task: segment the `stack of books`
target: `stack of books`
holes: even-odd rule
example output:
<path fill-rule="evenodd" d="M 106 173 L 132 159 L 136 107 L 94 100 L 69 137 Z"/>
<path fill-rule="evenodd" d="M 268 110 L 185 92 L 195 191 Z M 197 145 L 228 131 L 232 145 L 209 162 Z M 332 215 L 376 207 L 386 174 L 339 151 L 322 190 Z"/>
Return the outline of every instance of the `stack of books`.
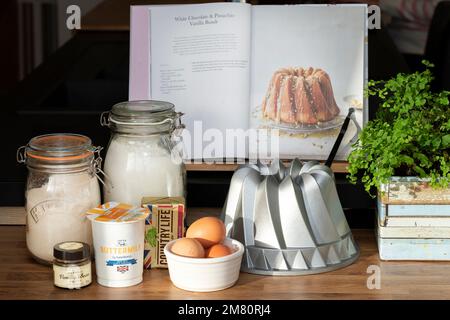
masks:
<path fill-rule="evenodd" d="M 382 186 L 378 201 L 378 215 L 376 231 L 377 235 L 379 252 L 381 260 L 450 260 L 450 188 L 444 189 L 435 189 L 430 186 L 429 181 L 411 177 L 394 177 L 390 183 Z"/>

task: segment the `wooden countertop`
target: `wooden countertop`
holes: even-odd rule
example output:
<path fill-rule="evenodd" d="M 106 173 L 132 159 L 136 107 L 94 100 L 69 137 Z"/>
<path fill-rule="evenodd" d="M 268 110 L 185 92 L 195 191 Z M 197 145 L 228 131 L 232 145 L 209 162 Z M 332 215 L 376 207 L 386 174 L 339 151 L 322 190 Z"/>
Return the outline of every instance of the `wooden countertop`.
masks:
<path fill-rule="evenodd" d="M 52 269 L 36 263 L 27 252 L 25 237 L 25 227 L 16 225 L 2 225 L 0 229 L 0 299 L 148 299 L 281 299 L 285 300 L 290 299 L 450 299 L 450 262 L 388 262 L 379 260 L 373 230 L 352 230 L 361 250 L 361 255 L 357 262 L 343 269 L 318 275 L 282 277 L 263 276 L 241 273 L 238 283 L 230 289 L 209 293 L 194 293 L 181 290 L 172 285 L 167 270 L 144 270 L 144 282 L 136 286 L 127 288 L 106 288 L 94 283 L 83 289 L 71 291 L 54 287 Z M 366 269 L 371 265 L 379 266 L 381 273 L 381 290 L 369 290 L 366 285 L 369 275 Z"/>
<path fill-rule="evenodd" d="M 198 162 L 193 161 L 184 163 L 187 171 L 235 171 L 243 163 L 214 163 Z M 348 173 L 348 167 L 349 163 L 346 161 L 334 161 L 331 166 L 334 173 Z M 284 166 L 289 166 L 292 160 L 283 160 Z M 321 161 L 322 165 L 325 161 Z"/>

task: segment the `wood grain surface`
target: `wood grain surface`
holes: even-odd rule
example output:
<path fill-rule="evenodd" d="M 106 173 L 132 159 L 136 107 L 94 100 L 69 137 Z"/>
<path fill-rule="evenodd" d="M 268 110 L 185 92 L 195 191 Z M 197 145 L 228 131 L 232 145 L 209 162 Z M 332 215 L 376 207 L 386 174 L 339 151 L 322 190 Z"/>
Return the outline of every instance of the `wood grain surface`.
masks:
<path fill-rule="evenodd" d="M 0 225 L 25 225 L 26 223 L 26 211 L 24 207 L 0 207 Z"/>
<path fill-rule="evenodd" d="M 24 207 L 0 207 L 0 226 L 13 225 L 26 225 L 26 212 Z M 188 225 L 200 217 L 207 216 L 218 216 L 221 212 L 221 208 L 204 208 L 206 207 L 199 208 L 193 207 L 195 208 L 188 208 L 188 211 L 186 215 L 186 218 Z"/>
<path fill-rule="evenodd" d="M 388 262 L 379 260 L 373 230 L 353 230 L 355 238 L 361 248 L 361 256 L 355 264 L 333 272 L 317 275 L 282 277 L 261 276 L 241 273 L 238 283 L 230 289 L 209 293 L 196 293 L 180 290 L 172 285 L 167 270 L 144 270 L 144 282 L 136 286 L 127 288 L 106 288 L 94 283 L 83 289 L 71 291 L 54 287 L 51 268 L 36 263 L 29 255 L 26 248 L 24 226 L 0 226 L 0 299 L 83 299 L 87 300 L 102 299 L 268 299 L 450 299 L 450 263 L 442 262 Z M 371 265 L 379 266 L 381 274 L 381 289 L 369 290 L 366 285 L 369 275 L 366 269 Z"/>
<path fill-rule="evenodd" d="M 186 163 L 186 170 L 189 171 L 233 171 L 238 168 L 240 164 L 234 163 L 210 163 L 212 164 L 206 163 L 196 163 L 192 162 L 190 163 Z M 331 166 L 332 170 L 336 173 L 348 173 L 348 162 L 344 161 L 334 161 Z M 283 163 L 287 166 L 290 164 L 291 160 L 283 160 Z"/>

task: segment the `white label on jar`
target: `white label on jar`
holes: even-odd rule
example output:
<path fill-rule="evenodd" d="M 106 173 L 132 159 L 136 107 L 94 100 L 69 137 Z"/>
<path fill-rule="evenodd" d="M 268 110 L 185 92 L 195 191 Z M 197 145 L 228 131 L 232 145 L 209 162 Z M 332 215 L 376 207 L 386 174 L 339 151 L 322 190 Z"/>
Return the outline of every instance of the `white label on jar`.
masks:
<path fill-rule="evenodd" d="M 56 265 L 53 265 L 54 275 L 54 285 L 62 288 L 73 289 L 78 289 L 85 286 L 89 285 L 92 281 L 91 270 L 91 262 L 81 266 L 74 266 L 64 267 Z"/>

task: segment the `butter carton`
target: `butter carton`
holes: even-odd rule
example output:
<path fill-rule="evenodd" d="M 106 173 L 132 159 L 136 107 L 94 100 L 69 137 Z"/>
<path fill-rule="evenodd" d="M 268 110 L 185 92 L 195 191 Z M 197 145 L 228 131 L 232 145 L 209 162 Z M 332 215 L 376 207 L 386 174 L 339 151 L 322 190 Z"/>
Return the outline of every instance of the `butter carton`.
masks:
<path fill-rule="evenodd" d="M 144 268 L 167 268 L 167 261 L 164 252 L 165 245 L 172 240 L 183 237 L 185 232 L 185 226 L 184 222 L 185 216 L 185 199 L 182 197 L 144 197 L 141 202 L 143 207 L 149 209 L 150 213 L 147 217 L 145 224 Z"/>

